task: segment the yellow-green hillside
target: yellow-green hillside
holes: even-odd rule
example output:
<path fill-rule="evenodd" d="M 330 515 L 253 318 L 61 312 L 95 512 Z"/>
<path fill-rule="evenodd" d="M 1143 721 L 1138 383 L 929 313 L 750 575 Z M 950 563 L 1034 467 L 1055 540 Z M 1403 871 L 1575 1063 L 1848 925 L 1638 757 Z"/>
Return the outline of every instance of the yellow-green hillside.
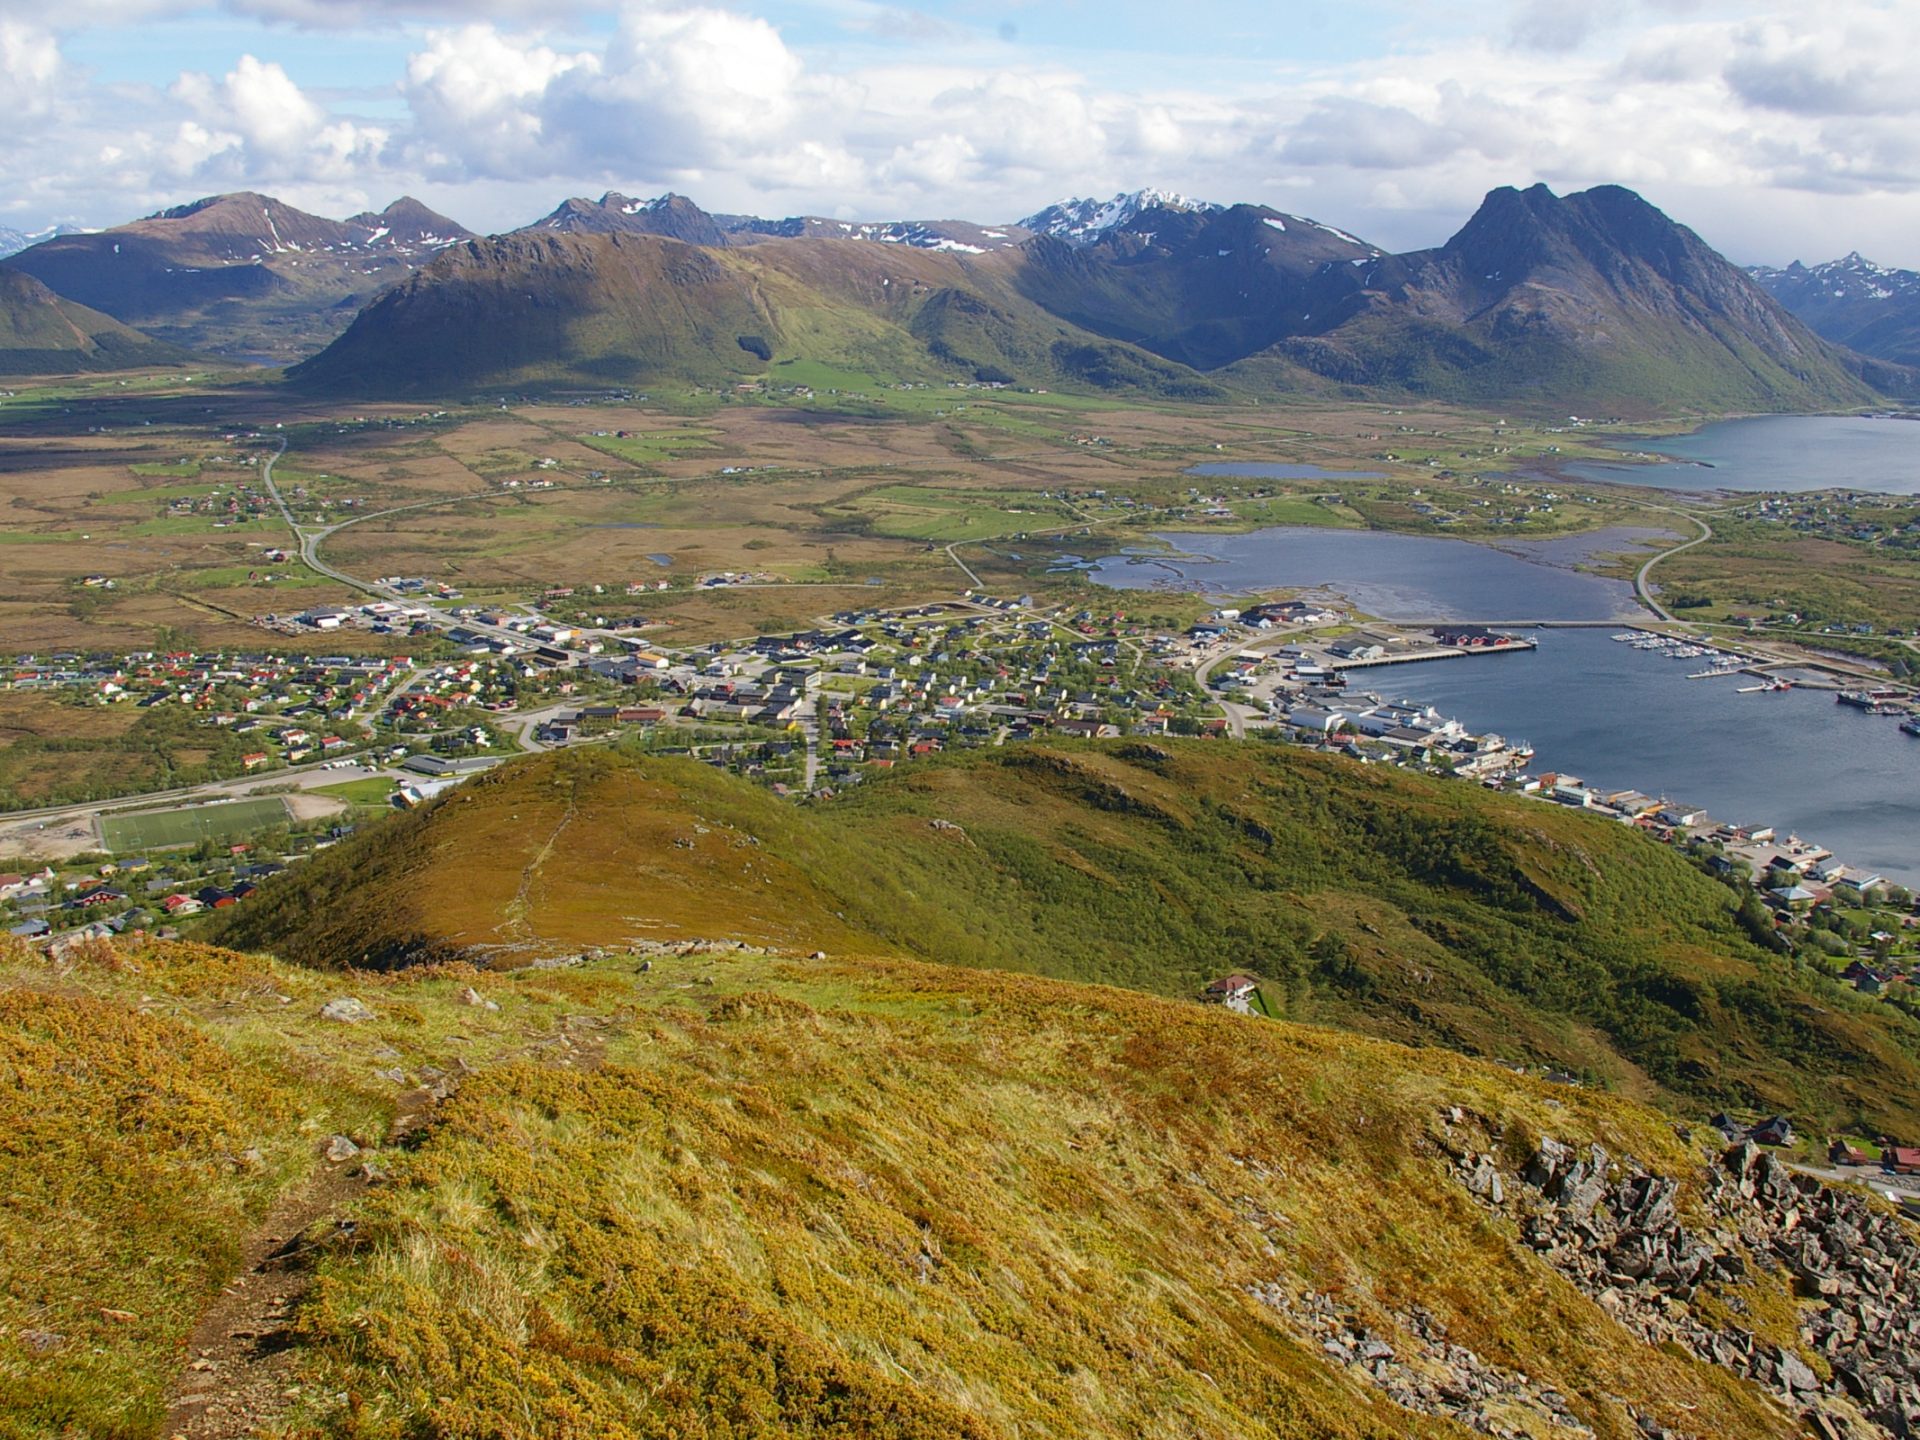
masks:
<path fill-rule="evenodd" d="M 49 961 L 19 950 L 0 963 L 0 1044 L 7 1080 L 9 1202 L 0 1209 L 0 1434 L 43 1436 L 243 1435 L 460 1437 L 791 1436 L 1060 1437 L 1463 1436 L 1450 1386 L 1487 1434 L 1640 1436 L 1640 1419 L 1690 1435 L 1790 1436 L 1797 1419 L 1759 1388 L 1670 1346 L 1656 1349 L 1566 1279 L 1455 1177 L 1463 1144 L 1489 1145 L 1509 1174 L 1547 1133 L 1682 1179 L 1681 1216 L 1697 1215 L 1702 1160 L 1657 1112 L 1595 1092 L 1556 1088 L 1455 1056 L 1103 988 L 862 955 L 821 959 L 726 949 L 641 957 L 618 950 L 564 969 L 497 974 L 441 969 L 343 977 L 196 947 L 150 944 Z M 297 1295 L 209 1361 L 181 1344 L 270 1202 L 366 1164 L 383 1178 L 312 1217 Z M 1761 1270 L 1699 1291 L 1694 1310 L 1797 1348 L 1788 1277 Z M 1393 1359 L 1336 1363 L 1301 1307 L 1317 1307 Z M 448 1076 L 459 1086 L 405 1145 L 384 1145 L 390 1115 Z M 368 1148 L 337 1166 L 314 1155 L 334 1132 Z M 323 1019 L 322 1005 L 351 994 L 371 1015 L 356 1022 Z M 215 1424 L 198 1399 L 254 1396 Z"/>

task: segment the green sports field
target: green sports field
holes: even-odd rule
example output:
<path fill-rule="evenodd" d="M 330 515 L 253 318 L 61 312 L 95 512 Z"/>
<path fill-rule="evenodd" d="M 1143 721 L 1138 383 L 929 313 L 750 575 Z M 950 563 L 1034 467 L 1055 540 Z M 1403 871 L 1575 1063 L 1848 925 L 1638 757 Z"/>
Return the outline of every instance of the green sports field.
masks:
<path fill-rule="evenodd" d="M 288 822 L 291 814 L 283 798 L 267 797 L 159 811 L 105 816 L 99 821 L 105 849 L 115 853 L 191 845 L 204 838 L 232 838 Z"/>

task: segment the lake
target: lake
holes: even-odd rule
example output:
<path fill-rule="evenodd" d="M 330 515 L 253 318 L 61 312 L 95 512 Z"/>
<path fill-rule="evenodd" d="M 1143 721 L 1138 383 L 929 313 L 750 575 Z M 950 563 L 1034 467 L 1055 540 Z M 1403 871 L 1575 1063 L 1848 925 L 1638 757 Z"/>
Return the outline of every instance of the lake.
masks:
<path fill-rule="evenodd" d="M 1087 565 L 1086 573 L 1098 583 L 1122 589 L 1180 589 L 1224 597 L 1288 587 L 1337 593 L 1353 607 L 1384 620 L 1610 620 L 1637 616 L 1630 584 L 1569 569 L 1570 562 L 1599 548 L 1630 549 L 1637 538 L 1660 532 L 1618 530 L 1561 541 L 1517 542 L 1509 551 L 1465 541 L 1363 530 L 1281 526 L 1240 533 L 1170 533 L 1159 536 L 1174 552 L 1131 550 Z M 1542 547 L 1551 552 L 1528 556 L 1528 549 Z"/>
<path fill-rule="evenodd" d="M 1676 660 L 1611 641 L 1606 630 L 1540 632 L 1537 652 L 1421 664 L 1356 678 L 1356 685 L 1427 702 L 1472 728 L 1530 742 L 1537 750 L 1533 770 L 1559 770 L 1605 788 L 1630 788 L 1704 808 L 1717 819 L 1773 825 L 1829 847 L 1845 862 L 1873 868 L 1901 883 L 1920 887 L 1920 739 L 1902 734 L 1896 721 L 1838 706 L 1831 691 L 1737 694 L 1738 687 L 1757 683 L 1751 676 L 1688 680 L 1703 662 Z"/>
<path fill-rule="evenodd" d="M 1591 481 L 1641 485 L 1687 491 L 1797 491 L 1845 489 L 1904 495 L 1920 494 L 1920 422 L 1883 417 L 1765 416 L 1717 422 L 1683 436 L 1618 442 L 1621 448 L 1671 456 L 1671 463 L 1613 465 L 1599 462 L 1575 462 L 1562 467 L 1569 476 Z"/>

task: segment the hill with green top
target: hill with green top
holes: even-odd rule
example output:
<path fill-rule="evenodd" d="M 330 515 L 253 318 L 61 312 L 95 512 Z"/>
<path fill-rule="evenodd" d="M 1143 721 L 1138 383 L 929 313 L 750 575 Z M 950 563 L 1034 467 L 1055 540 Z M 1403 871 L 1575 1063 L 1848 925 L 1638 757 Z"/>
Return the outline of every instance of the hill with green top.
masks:
<path fill-rule="evenodd" d="M 1675 853 L 1619 825 L 1467 786 L 1273 746 L 1162 742 L 1036 744 L 946 756 L 800 808 L 695 763 L 598 751 L 552 755 L 503 767 L 280 878 L 221 921 L 221 941 L 325 968 L 455 960 L 505 967 L 626 942 L 735 941 L 798 952 L 877 951 L 1185 997 L 1230 971 L 1255 974 L 1273 1015 L 1570 1073 L 1696 1114 L 1728 1106 L 1788 1110 L 1804 1123 L 1874 1133 L 1920 1130 L 1920 1027 L 1760 948 L 1742 923 L 1734 894 Z"/>
<path fill-rule="evenodd" d="M 0 375 L 41 375 L 107 371 L 146 366 L 168 366 L 188 363 L 193 358 L 183 351 L 141 333 L 97 311 L 63 298 L 24 272 L 0 264 Z"/>

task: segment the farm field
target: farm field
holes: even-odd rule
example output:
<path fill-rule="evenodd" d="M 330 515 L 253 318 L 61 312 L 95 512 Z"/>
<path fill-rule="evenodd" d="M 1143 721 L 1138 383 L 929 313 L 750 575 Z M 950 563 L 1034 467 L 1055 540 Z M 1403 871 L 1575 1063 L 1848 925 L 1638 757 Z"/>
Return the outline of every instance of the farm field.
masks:
<path fill-rule="evenodd" d="M 286 801 L 280 797 L 263 797 L 193 807 L 105 816 L 99 820 L 104 847 L 114 854 L 192 845 L 203 839 L 220 839 L 244 834 L 284 823 L 292 817 Z"/>
<path fill-rule="evenodd" d="M 809 366 L 775 366 L 762 392 L 428 411 L 399 406 L 326 407 L 265 386 L 55 387 L 40 404 L 29 389 L 6 402 L 18 434 L 0 446 L 0 546 L 11 583 L 0 601 L 0 634 L 14 653 L 169 646 L 300 649 L 302 636 L 260 629 L 254 617 L 356 601 L 356 592 L 266 551 L 292 548 L 292 537 L 270 510 L 234 524 L 206 510 L 236 481 L 253 477 L 274 436 L 288 442 L 275 473 L 300 525 L 326 528 L 321 557 L 352 576 L 412 575 L 447 584 L 472 600 L 512 605 L 558 587 L 607 595 L 608 617 L 654 621 L 661 644 L 697 643 L 806 624 L 851 606 L 921 603 L 975 584 L 1072 600 L 1083 581 L 1048 570 L 1060 553 L 1093 556 L 1137 542 L 1154 529 L 1287 524 L 1365 526 L 1475 538 L 1551 534 L 1647 519 L 1636 491 L 1529 512 L 1524 533 L 1495 526 L 1516 472 L 1592 452 L 1600 437 L 1444 408 L 1304 402 L 1260 407 L 1123 405 L 1087 397 L 886 385 L 873 377 Z M 1378 480 L 1220 482 L 1187 474 L 1199 462 L 1279 463 L 1382 475 Z M 418 648 L 403 637 L 341 632 L 326 644 L 341 651 Z"/>

